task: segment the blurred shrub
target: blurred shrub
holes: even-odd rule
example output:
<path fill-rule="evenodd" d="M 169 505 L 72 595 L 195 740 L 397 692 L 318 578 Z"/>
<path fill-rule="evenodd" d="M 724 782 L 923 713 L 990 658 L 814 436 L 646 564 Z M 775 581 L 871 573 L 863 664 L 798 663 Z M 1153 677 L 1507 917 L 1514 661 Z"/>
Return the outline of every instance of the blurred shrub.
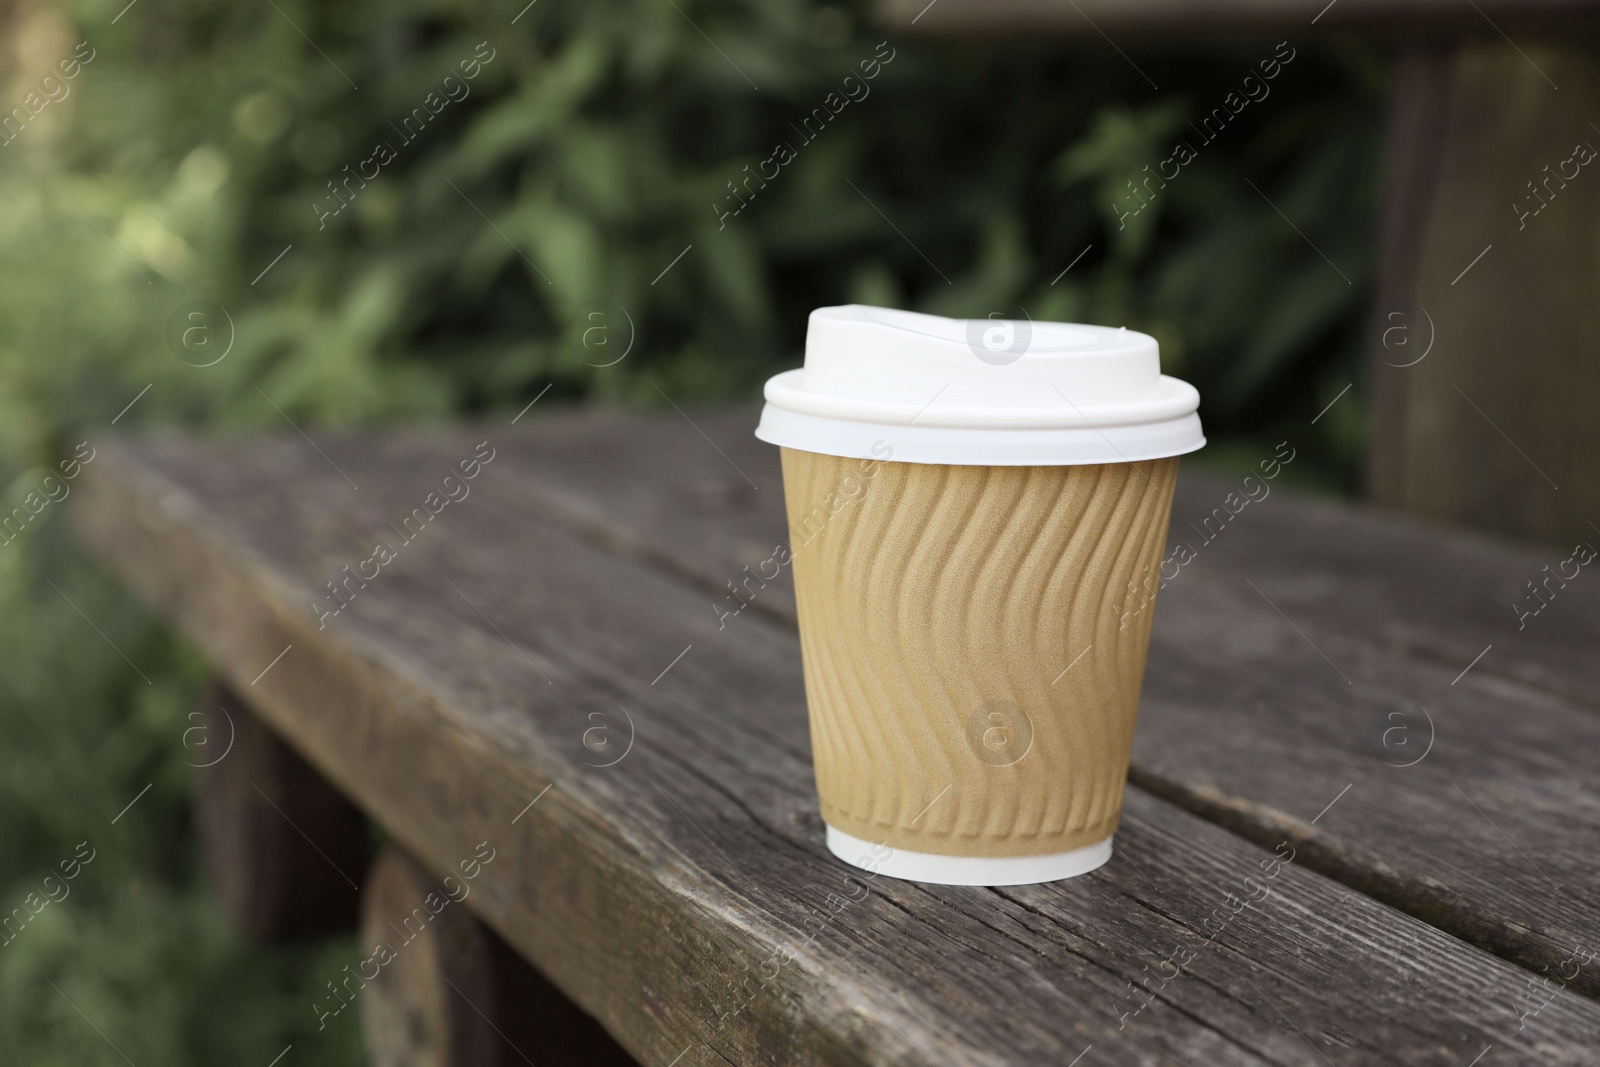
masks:
<path fill-rule="evenodd" d="M 1365 50 L 1294 48 L 1295 60 L 1208 146 L 1194 127 L 1276 51 L 1270 42 L 1220 55 L 1139 55 L 1161 92 L 1109 48 L 883 41 L 858 10 L 787 0 L 553 2 L 499 7 L 467 2 L 316 5 L 290 0 L 258 9 L 193 0 L 135 7 L 110 26 L 111 4 L 89 4 L 72 30 L 47 7 L 17 18 L 59 28 L 23 36 L 64 48 L 85 39 L 97 54 L 57 103 L 4 148 L 0 363 L 5 432 L 17 454 L 49 455 L 63 425 L 103 425 L 147 382 L 156 384 L 129 419 L 284 428 L 264 394 L 296 420 L 350 423 L 518 406 L 553 381 L 559 395 L 659 403 L 651 381 L 673 396 L 750 398 L 773 368 L 797 360 L 810 307 L 855 299 L 969 316 L 1000 312 L 1128 325 L 1158 334 L 1168 366 L 1202 388 L 1209 431 L 1223 438 L 1302 423 L 1352 378 L 1373 239 L 1376 68 Z M 225 307 L 238 337 L 224 362 L 201 369 L 175 359 L 162 335 L 169 313 L 190 298 Z M 1129 185 L 1155 170 L 1181 138 L 1199 155 L 1126 227 L 1114 206 L 1137 204 Z M 609 307 L 608 336 L 637 335 L 630 358 L 610 368 L 590 311 Z M 1349 480 L 1355 441 L 1308 441 L 1323 466 Z M 783 141 L 795 154 L 770 182 L 772 150 Z M 29 58 L 14 97 L 52 60 Z M 816 134 L 830 95 L 847 104 Z M 869 82 L 860 65 L 891 55 Z"/>
<path fill-rule="evenodd" d="M 151 423 L 285 432 L 286 424 L 364 424 L 517 409 L 539 394 L 630 403 L 754 399 L 765 376 L 798 360 L 808 310 L 851 300 L 961 315 L 1005 314 L 1129 325 L 1160 337 L 1165 367 L 1199 386 L 1215 455 L 1288 436 L 1329 485 L 1353 486 L 1361 441 L 1360 388 L 1313 428 L 1308 419 L 1360 374 L 1358 358 L 1372 257 L 1378 66 L 1363 46 L 1291 44 L 1296 58 L 1209 143 L 1193 128 L 1275 52 L 1271 43 L 1219 52 L 1136 51 L 1138 70 L 1095 38 L 1072 46 L 884 40 L 862 8 L 789 0 L 549 0 L 229 4 L 208 0 L 83 2 L 68 10 L 31 0 L 5 6 L 4 110 L 20 106 L 0 155 L 0 470 L 12 501 L 73 443 Z M 0 551 L 0 826 L 0 907 L 11 908 L 81 839 L 101 850 L 72 895 L 0 951 L 0 1060 L 36 1064 L 123 1063 L 88 1018 L 137 1063 L 266 1062 L 292 1040 L 296 1064 L 355 1062 L 354 1022 L 316 1034 L 309 1005 L 321 978 L 354 958 L 343 943 L 265 952 L 239 946 L 207 899 L 189 842 L 180 738 L 201 667 L 67 546 L 58 506 Z M 173 313 L 192 300 L 219 305 L 189 351 L 168 342 Z M 1141 184 L 1183 138 L 1197 153 L 1164 188 Z M 90 58 L 69 81 L 56 64 L 82 41 Z M 66 93 L 34 112 L 40 80 L 50 72 Z M 108 820 L 148 783 L 153 789 L 114 827 Z"/>

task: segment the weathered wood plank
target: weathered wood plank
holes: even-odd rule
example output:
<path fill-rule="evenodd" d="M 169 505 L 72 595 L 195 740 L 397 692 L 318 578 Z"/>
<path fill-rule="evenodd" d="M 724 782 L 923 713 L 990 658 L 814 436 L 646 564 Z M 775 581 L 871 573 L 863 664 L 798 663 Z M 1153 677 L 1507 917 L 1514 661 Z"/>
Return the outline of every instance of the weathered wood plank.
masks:
<path fill-rule="evenodd" d="M 1526 974 L 1407 918 L 1133 788 L 1110 866 L 1075 882 L 998 892 L 871 880 L 855 883 L 823 850 L 810 773 L 797 642 L 788 626 L 750 611 L 720 629 L 705 596 L 651 562 L 625 558 L 553 527 L 550 515 L 608 514 L 593 498 L 532 492 L 532 480 L 569 461 L 542 430 L 502 449 L 470 488 L 321 628 L 308 604 L 321 583 L 357 561 L 472 448 L 468 437 L 318 442 L 359 491 L 302 441 L 108 446 L 80 492 L 75 521 L 83 537 L 133 586 L 203 646 L 226 673 L 247 680 L 288 643 L 295 647 L 258 685 L 262 713 L 417 856 L 442 872 L 486 840 L 496 849 L 468 903 L 645 1063 L 902 1063 L 977 1064 L 1070 1062 L 1092 1044 L 1099 1063 L 1467 1063 L 1489 1043 L 1511 1055 L 1578 1064 L 1600 1035 L 1600 1006 L 1561 991 L 1519 1032 Z M 699 525 L 708 542 L 761 544 L 760 534 L 726 532 L 747 500 L 719 489 L 721 458 L 677 468 L 673 480 L 629 488 L 643 448 L 670 446 L 662 427 L 619 445 L 619 423 L 581 418 L 558 427 L 568 442 L 588 430 L 588 479 L 609 478 L 637 510 L 654 494 L 734 510 Z M 592 537 L 677 559 L 664 529 L 639 535 L 614 522 Z M 760 495 L 777 484 L 756 470 Z M 1332 794 L 1297 812 L 1307 820 Z"/>
<path fill-rule="evenodd" d="M 880 20 L 894 29 L 932 34 L 975 36 L 1046 34 L 1103 41 L 1102 32 L 1116 39 L 1163 39 L 1230 38 L 1342 30 L 1392 38 L 1415 38 L 1417 34 L 1497 36 L 1497 31 L 1561 34 L 1596 23 L 1597 6 L 1590 0 L 1498 0 L 1459 5 L 1442 0 L 1347 0 L 1301 4 L 1268 0 L 1038 0 L 879 0 Z"/>
<path fill-rule="evenodd" d="M 598 1024 L 551 985 L 460 904 L 469 899 L 471 882 L 456 868 L 446 880 L 427 873 L 392 843 L 379 855 L 363 894 L 360 950 L 367 954 L 360 965 L 342 975 L 351 996 L 358 994 L 370 1067 L 513 1067 L 524 1062 L 546 1067 L 634 1067 L 635 1063 Z"/>
<path fill-rule="evenodd" d="M 1390 63 L 1384 142 L 1384 202 L 1379 228 L 1377 283 L 1368 336 L 1368 445 L 1365 469 L 1368 493 L 1375 499 L 1394 501 L 1404 497 L 1408 368 L 1431 353 L 1435 337 L 1429 318 L 1416 303 L 1417 277 L 1428 233 L 1429 206 L 1437 190 L 1443 147 L 1445 143 L 1457 46 L 1434 43 L 1399 48 Z"/>
<path fill-rule="evenodd" d="M 195 767 L 194 818 L 208 877 L 235 929 L 258 942 L 279 942 L 318 937 L 355 928 L 358 916 L 360 886 L 368 861 L 366 819 L 289 745 L 272 733 L 235 694 L 224 685 L 211 685 L 203 695 L 184 739 Z M 296 827 L 318 826 L 318 841 L 314 847 Z"/>
<path fill-rule="evenodd" d="M 1194 530 L 1241 484 L 1200 477 L 1181 480 L 1173 517 L 1173 540 L 1182 535 L 1198 549 L 1197 574 L 1252 575 L 1289 616 L 1308 611 L 1323 625 L 1365 640 L 1402 660 L 1431 663 L 1447 673 L 1452 695 L 1466 689 L 1501 691 L 1486 679 L 1508 684 L 1516 691 L 1537 690 L 1561 702 L 1600 709 L 1600 576 L 1585 567 L 1567 584 L 1550 578 L 1572 554 L 1572 548 L 1546 550 L 1375 511 L 1281 492 L 1259 504 L 1249 504 L 1227 531 L 1206 544 Z M 1530 592 L 1527 584 L 1548 582 L 1540 587 L 1546 606 Z M 1600 533 L 1591 533 L 1587 543 L 1600 550 Z M 1514 605 L 1538 611 L 1524 617 Z"/>
<path fill-rule="evenodd" d="M 1489 541 L 1273 491 L 1232 516 L 1223 503 L 1241 484 L 1184 475 L 1173 511 L 1173 537 L 1196 552 L 1161 595 L 1134 754 L 1134 780 L 1270 844 L 1287 835 L 1308 844 L 1309 863 L 1463 937 L 1535 969 L 1557 969 L 1576 941 L 1593 949 L 1600 910 L 1600 765 L 1600 665 L 1593 653 L 1600 633 L 1600 581 L 1575 581 L 1522 631 L 1507 604 L 1519 584 L 1541 574 L 1539 558 Z M 604 415 L 517 443 L 513 475 L 575 528 L 594 527 L 608 544 L 670 564 L 708 586 L 707 614 L 739 604 L 722 584 L 768 557 L 785 532 L 775 450 L 748 437 L 754 414 L 695 414 L 722 456 L 677 415 L 626 424 Z M 786 584 L 758 588 L 749 607 L 791 617 L 794 602 Z M 1600 968 L 1588 967 L 1573 979 L 1580 989 L 1600 995 Z M 1323 823 L 1306 821 L 1348 784 L 1352 789 Z M 720 514 L 695 514 L 693 500 L 719 500 Z M 1436 738 L 1438 743 L 1416 767 L 1403 767 Z M 1463 677 L 1460 672 L 1489 644 L 1495 645 Z"/>
<path fill-rule="evenodd" d="M 1582 39 L 1559 42 L 1479 43 L 1461 48 L 1442 73 L 1444 101 L 1430 158 L 1418 163 L 1433 174 L 1427 195 L 1416 202 L 1403 239 L 1415 241 L 1409 270 L 1386 280 L 1383 313 L 1399 313 L 1411 342 L 1402 351 L 1375 346 L 1369 375 L 1377 403 L 1369 456 L 1375 498 L 1413 512 L 1568 547 L 1579 538 L 1600 541 L 1600 423 L 1592 417 L 1600 386 L 1600 363 L 1593 355 L 1600 310 L 1593 296 L 1600 276 L 1600 247 L 1592 237 L 1600 223 L 1600 177 L 1590 168 L 1600 152 L 1600 61 Z"/>
<path fill-rule="evenodd" d="M 527 1052 L 501 1046 L 489 933 L 467 912 L 455 906 L 446 884 L 420 870 L 402 851 L 390 844 L 378 855 L 362 898 L 360 951 L 371 954 L 341 976 L 347 986 L 344 995 L 358 997 L 369 1067 L 501 1067 Z M 461 894 L 459 875 L 450 884 Z M 339 1003 L 329 998 L 330 1009 Z"/>

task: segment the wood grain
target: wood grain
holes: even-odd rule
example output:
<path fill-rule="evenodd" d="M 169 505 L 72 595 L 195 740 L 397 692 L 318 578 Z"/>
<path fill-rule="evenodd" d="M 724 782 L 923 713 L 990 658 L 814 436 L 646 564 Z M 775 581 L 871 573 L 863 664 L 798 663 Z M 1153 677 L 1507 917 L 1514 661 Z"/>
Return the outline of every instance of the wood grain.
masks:
<path fill-rule="evenodd" d="M 1129 790 L 1113 862 L 1082 880 L 1001 892 L 846 879 L 849 870 L 825 855 L 811 777 L 798 649 L 791 625 L 750 610 L 720 627 L 704 575 L 777 536 L 775 450 L 734 444 L 753 425 L 747 416 L 700 423 L 729 455 L 726 461 L 678 418 L 633 421 L 578 415 L 522 433 L 400 435 L 367 442 L 319 437 L 327 462 L 301 440 L 107 445 L 85 477 L 74 514 L 81 536 L 137 591 L 201 645 L 228 676 L 247 681 L 288 642 L 296 647 L 257 687 L 263 715 L 433 871 L 447 870 L 481 840 L 496 848 L 468 904 L 645 1063 L 1067 1064 L 1093 1046 L 1093 1063 L 1466 1064 L 1491 1044 L 1508 1060 L 1583 1063 L 1600 1035 L 1600 1006 L 1559 989 L 1540 993 L 1543 1009 L 1527 1017 L 1528 974 L 1222 830 L 1138 789 Z M 310 604 L 327 582 L 357 564 L 486 435 L 499 450 L 470 487 L 320 628 Z M 676 524 L 635 527 L 625 518 L 682 514 Z M 760 489 L 729 489 L 746 464 Z"/>
<path fill-rule="evenodd" d="M 1532 969 L 1557 971 L 1576 943 L 1593 949 L 1600 908 L 1600 765 L 1600 660 L 1600 580 L 1574 581 L 1521 631 L 1508 599 L 1548 558 L 1484 538 L 1292 495 L 1263 482 L 1269 495 L 1222 522 L 1215 513 L 1243 483 L 1184 474 L 1172 512 L 1173 545 L 1186 541 L 1196 556 L 1161 593 L 1133 758 L 1133 780 L 1269 845 L 1290 834 L 1319 869 Z M 564 521 L 618 550 L 665 562 L 725 596 L 720 578 L 769 555 L 784 531 L 774 450 L 747 436 L 755 414 L 695 414 L 695 421 L 716 443 L 724 459 L 676 414 L 659 418 L 653 430 L 600 415 L 587 427 L 557 427 L 509 469 Z M 749 476 L 761 489 L 727 490 L 733 503 L 712 519 L 684 504 Z M 744 611 L 793 618 L 792 593 L 773 582 Z M 1600 968 L 1587 967 L 1572 980 L 1579 989 L 1600 995 Z M 1309 822 L 1346 785 L 1352 788 L 1325 821 Z"/>

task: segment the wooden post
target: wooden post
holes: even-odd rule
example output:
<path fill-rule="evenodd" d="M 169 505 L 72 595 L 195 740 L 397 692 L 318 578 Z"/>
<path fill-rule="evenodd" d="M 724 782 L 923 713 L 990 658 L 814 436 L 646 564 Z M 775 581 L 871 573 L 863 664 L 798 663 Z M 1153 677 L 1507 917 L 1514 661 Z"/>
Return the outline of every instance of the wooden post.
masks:
<path fill-rule="evenodd" d="M 1448 55 L 1412 53 L 1397 65 L 1389 135 L 1390 172 L 1372 362 L 1371 491 L 1381 503 L 1455 522 L 1562 545 L 1597 534 L 1588 522 L 1600 520 L 1600 358 L 1600 300 L 1600 162 L 1575 163 L 1575 145 L 1600 146 L 1600 61 L 1581 45 L 1471 43 Z"/>
<path fill-rule="evenodd" d="M 207 872 L 233 924 L 244 935 L 261 943 L 320 936 L 355 928 L 367 851 L 365 820 L 362 813 L 254 715 L 245 704 L 219 683 L 202 696 L 196 722 L 185 735 L 189 763 L 196 767 L 195 816 Z"/>
<path fill-rule="evenodd" d="M 360 970 L 363 1028 L 372 1067 L 510 1067 L 530 1062 L 541 1067 L 630 1067 L 636 1063 L 603 1029 L 453 898 L 446 883 L 429 875 L 397 847 L 390 844 L 375 863 L 362 905 Z M 465 884 L 457 880 L 452 884 L 460 898 Z"/>

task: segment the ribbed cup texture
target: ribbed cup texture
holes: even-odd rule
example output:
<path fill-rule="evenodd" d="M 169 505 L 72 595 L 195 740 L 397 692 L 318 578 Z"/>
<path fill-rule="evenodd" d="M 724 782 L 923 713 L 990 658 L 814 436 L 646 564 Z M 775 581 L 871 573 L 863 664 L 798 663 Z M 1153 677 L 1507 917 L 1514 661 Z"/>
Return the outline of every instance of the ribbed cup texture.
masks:
<path fill-rule="evenodd" d="M 988 857 L 1048 854 L 1095 844 L 1113 833 L 1119 817 L 1178 460 L 1053 467 L 944 466 L 842 458 L 784 448 L 782 458 L 810 723 L 822 815 L 827 823 L 864 840 L 919 852 Z"/>

